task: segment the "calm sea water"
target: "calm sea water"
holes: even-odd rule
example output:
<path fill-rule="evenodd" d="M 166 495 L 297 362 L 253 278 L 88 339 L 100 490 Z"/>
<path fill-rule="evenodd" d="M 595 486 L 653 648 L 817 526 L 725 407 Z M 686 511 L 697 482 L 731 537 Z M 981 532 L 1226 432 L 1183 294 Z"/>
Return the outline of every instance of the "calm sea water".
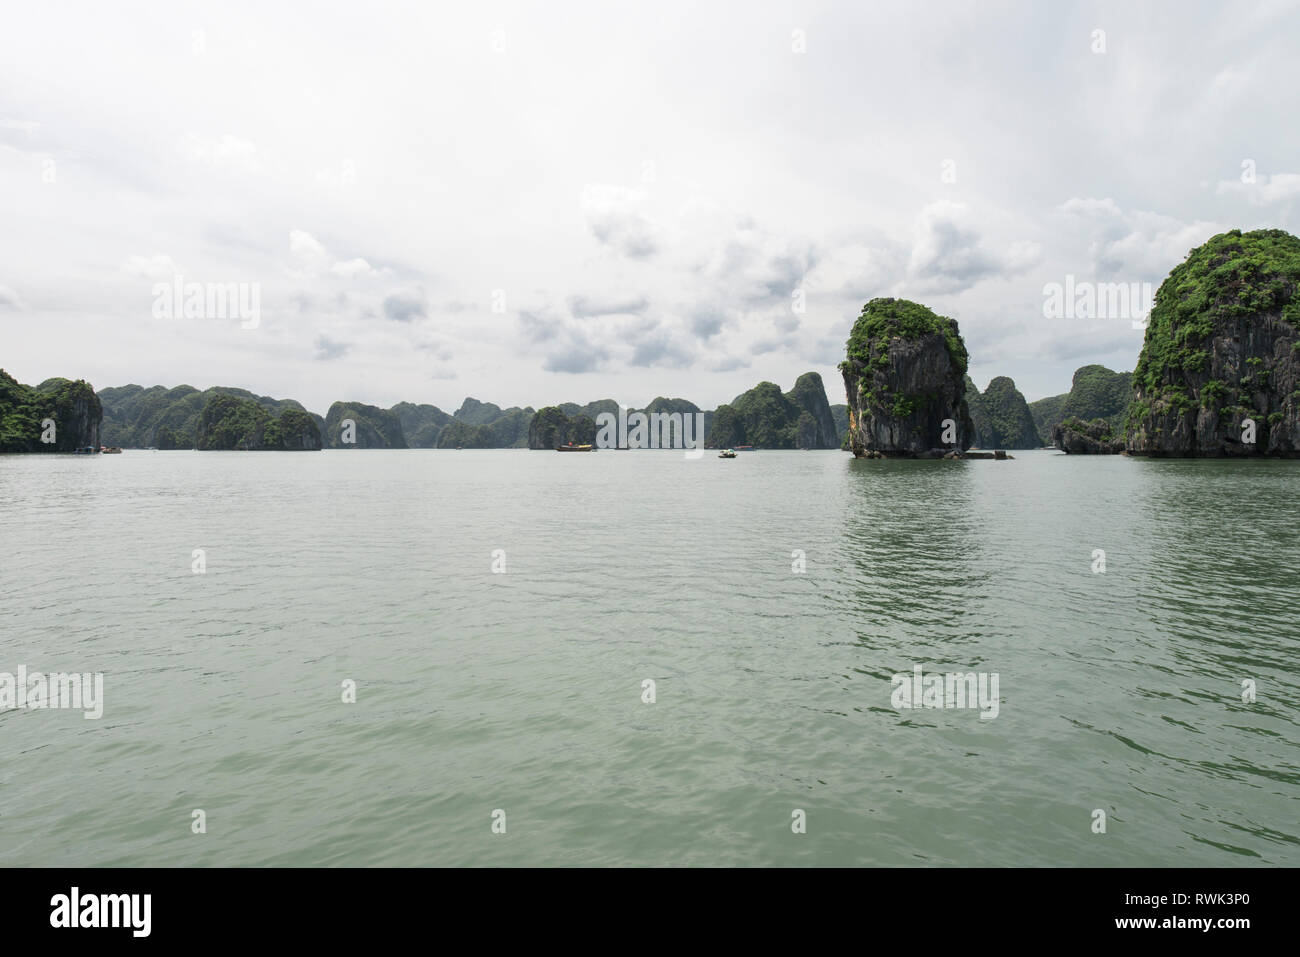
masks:
<path fill-rule="evenodd" d="M 0 711 L 0 860 L 11 865 L 1300 865 L 1299 462 L 1143 461 L 1027 452 L 1008 462 L 859 462 L 842 453 L 763 452 L 685 462 L 680 453 L 433 452 L 215 453 L 130 451 L 113 457 L 0 456 L 0 670 L 104 672 L 106 709 L 98 722 L 73 711 Z M 973 710 L 895 710 L 890 677 L 919 663 L 928 671 L 997 672 L 1001 707 L 992 721 Z M 206 811 L 207 834 L 191 833 L 193 809 Z M 793 810 L 806 812 L 806 834 L 791 833 Z M 346 679 L 357 682 L 356 704 L 341 701 Z M 1107 833 L 1093 833 L 1094 809 L 1106 812 Z M 493 811 L 505 811 L 506 834 L 492 833 Z M 1242 702 L 1244 679 L 1256 681 L 1257 701 Z M 206 573 L 193 573 L 194 549 L 205 550 Z M 643 680 L 655 681 L 655 703 L 643 703 Z M 1094 573 L 1094 549 L 1105 550 L 1106 572 Z"/>

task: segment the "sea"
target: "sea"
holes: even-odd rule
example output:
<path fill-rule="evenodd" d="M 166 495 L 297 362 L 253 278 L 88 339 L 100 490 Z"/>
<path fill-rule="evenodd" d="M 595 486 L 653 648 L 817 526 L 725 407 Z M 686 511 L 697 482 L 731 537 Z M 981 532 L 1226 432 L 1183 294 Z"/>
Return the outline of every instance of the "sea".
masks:
<path fill-rule="evenodd" d="M 1010 461 L 856 460 L 841 451 L 753 451 L 729 460 L 674 451 L 346 450 L 309 453 L 128 451 L 116 456 L 0 455 L 0 680 L 12 676 L 0 713 L 0 858 L 7 866 L 1300 866 L 1300 461 L 1152 460 L 1018 451 Z M 58 707 L 17 706 L 19 668 L 26 675 L 100 675 L 94 710 L 65 692 Z"/>

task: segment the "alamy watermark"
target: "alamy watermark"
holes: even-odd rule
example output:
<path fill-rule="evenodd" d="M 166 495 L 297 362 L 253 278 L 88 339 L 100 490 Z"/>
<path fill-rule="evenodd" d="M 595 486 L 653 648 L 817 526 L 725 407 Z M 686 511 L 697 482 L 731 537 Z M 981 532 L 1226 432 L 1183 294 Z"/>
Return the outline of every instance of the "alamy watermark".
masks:
<path fill-rule="evenodd" d="M 630 412 L 621 406 L 618 415 L 608 412 L 599 413 L 596 418 L 598 429 L 595 446 L 600 449 L 684 449 L 686 459 L 697 459 L 703 456 L 705 436 L 705 413 L 690 413 Z"/>
<path fill-rule="evenodd" d="M 896 710 L 929 709 L 979 708 L 981 712 L 980 720 L 996 719 L 1000 709 L 999 686 L 999 674 L 982 672 L 924 673 L 922 665 L 913 666 L 912 673 L 897 673 L 892 678 L 891 704 Z"/>
<path fill-rule="evenodd" d="M 19 665 L 16 673 L 0 672 L 0 710 L 27 709 L 67 709 L 82 710 L 84 719 L 98 720 L 103 714 L 103 673 L 56 673 L 28 672 L 26 666 Z"/>
<path fill-rule="evenodd" d="M 1151 282 L 1095 282 L 1087 280 L 1080 281 L 1068 273 L 1064 283 L 1050 282 L 1043 286 L 1043 316 L 1049 319 L 1128 319 L 1134 329 L 1145 329 L 1150 311 L 1154 302 L 1155 290 Z"/>
<path fill-rule="evenodd" d="M 171 283 L 159 282 L 152 286 L 153 302 L 152 313 L 154 318 L 165 319 L 181 318 L 194 319 L 240 319 L 242 329 L 254 329 L 260 325 L 260 282 L 205 283 L 185 282 L 182 275 L 176 274 Z"/>

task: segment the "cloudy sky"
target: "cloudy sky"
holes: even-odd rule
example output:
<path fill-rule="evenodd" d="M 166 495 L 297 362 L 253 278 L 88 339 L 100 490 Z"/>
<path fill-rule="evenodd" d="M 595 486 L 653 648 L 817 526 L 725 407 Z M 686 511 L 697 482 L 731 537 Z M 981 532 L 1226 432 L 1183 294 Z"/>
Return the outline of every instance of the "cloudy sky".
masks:
<path fill-rule="evenodd" d="M 1051 282 L 1158 282 L 1193 247 L 1224 228 L 1294 227 L 1300 198 L 1299 11 L 1295 2 L 1094 4 L 703 2 L 310 5 L 227 2 L 9 5 L 0 38 L 0 365 L 26 383 L 61 374 L 96 384 L 237 385 L 325 410 L 332 400 L 432 402 L 452 412 L 466 395 L 504 405 L 683 396 L 711 408 L 766 378 L 788 388 L 802 371 L 820 371 L 833 403 L 844 401 L 837 368 L 853 318 L 875 296 L 911 297 L 959 320 L 978 385 L 1010 374 L 1030 400 L 1067 390 L 1072 370 L 1091 361 L 1131 370 L 1143 335 L 1126 319 L 1045 319 L 1043 288 Z M 259 321 L 160 314 L 157 285 L 245 283 L 258 294 Z"/>

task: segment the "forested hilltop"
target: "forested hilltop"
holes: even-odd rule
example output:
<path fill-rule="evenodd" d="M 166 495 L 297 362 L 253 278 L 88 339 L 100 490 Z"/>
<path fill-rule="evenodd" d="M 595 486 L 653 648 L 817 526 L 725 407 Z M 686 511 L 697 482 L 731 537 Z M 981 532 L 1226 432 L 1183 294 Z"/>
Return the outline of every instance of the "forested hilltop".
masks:
<path fill-rule="evenodd" d="M 957 322 L 909 299 L 877 298 L 865 305 L 850 334 L 841 367 L 847 403 L 832 405 L 816 371 L 799 376 L 788 393 L 765 381 L 711 411 L 683 398 L 658 397 L 640 412 L 704 416 L 706 445 L 786 449 L 850 448 L 855 454 L 916 455 L 943 449 L 1038 447 L 1047 441 L 1067 452 L 1213 456 L 1262 455 L 1300 457 L 1300 239 L 1280 229 L 1220 233 L 1189 253 L 1160 286 L 1134 373 L 1089 364 L 1075 371 L 1069 392 L 1028 403 L 1009 377 L 996 376 L 981 394 L 967 373 L 969 358 Z M 543 407 L 505 408 L 470 397 L 451 415 L 433 405 L 401 402 L 387 409 L 351 401 L 334 402 L 323 418 L 291 399 L 278 399 L 231 387 L 196 388 L 130 385 L 96 392 L 86 381 L 55 378 L 27 387 L 0 369 L 0 452 L 45 452 L 104 446 L 165 449 L 536 448 L 593 441 L 601 414 L 621 412 L 613 398 Z"/>
<path fill-rule="evenodd" d="M 0 368 L 0 452 L 67 452 L 88 447 L 98 448 L 100 444 L 101 403 L 90 384 L 82 380 L 73 381 L 62 378 L 50 378 L 34 387 L 21 384 Z"/>
<path fill-rule="evenodd" d="M 451 414 L 433 405 L 402 401 L 387 409 L 352 401 L 334 402 L 324 416 L 307 411 L 298 401 L 257 395 L 244 389 L 221 386 L 201 391 L 188 385 L 174 387 L 132 385 L 103 389 L 98 395 L 103 407 L 102 444 L 127 448 L 189 449 L 234 448 L 549 448 L 566 441 L 593 441 L 599 414 L 619 415 L 619 402 L 607 398 L 584 403 L 569 402 L 543 408 L 501 406 L 469 397 Z M 847 425 L 843 405 L 832 411 L 821 377 L 812 371 L 800 377 L 787 394 L 771 383 L 762 383 L 716 410 L 706 410 L 684 398 L 658 397 L 644 407 L 624 412 L 702 414 L 709 445 L 750 445 L 766 448 L 839 448 Z M 724 428 L 713 431 L 719 413 Z"/>
<path fill-rule="evenodd" d="M 94 392 L 87 383 L 53 378 L 31 388 L 0 372 L 0 451 L 65 451 L 82 446 L 175 449 L 456 448 L 549 448 L 564 442 L 593 442 L 601 413 L 618 416 L 620 407 L 613 398 L 539 408 L 502 407 L 470 397 L 452 414 L 428 404 L 401 402 L 387 409 L 357 402 L 333 402 L 325 416 L 309 411 L 296 400 L 270 397 L 227 385 L 208 388 L 127 385 Z M 765 381 L 712 411 L 684 398 L 658 397 L 634 413 L 703 414 L 707 447 L 750 445 L 759 448 L 848 448 L 848 404 L 829 404 L 822 377 L 813 371 L 799 377 L 788 392 Z M 1053 428 L 1066 418 L 1106 419 L 1121 428 L 1129 400 L 1130 373 L 1116 373 L 1095 364 L 1077 370 L 1071 392 L 1026 404 L 1011 379 L 996 377 L 982 395 L 966 376 L 966 396 L 974 426 L 973 443 L 988 448 L 1030 448 L 1050 439 Z M 55 446 L 42 445 L 33 429 L 52 410 L 68 425 Z"/>

